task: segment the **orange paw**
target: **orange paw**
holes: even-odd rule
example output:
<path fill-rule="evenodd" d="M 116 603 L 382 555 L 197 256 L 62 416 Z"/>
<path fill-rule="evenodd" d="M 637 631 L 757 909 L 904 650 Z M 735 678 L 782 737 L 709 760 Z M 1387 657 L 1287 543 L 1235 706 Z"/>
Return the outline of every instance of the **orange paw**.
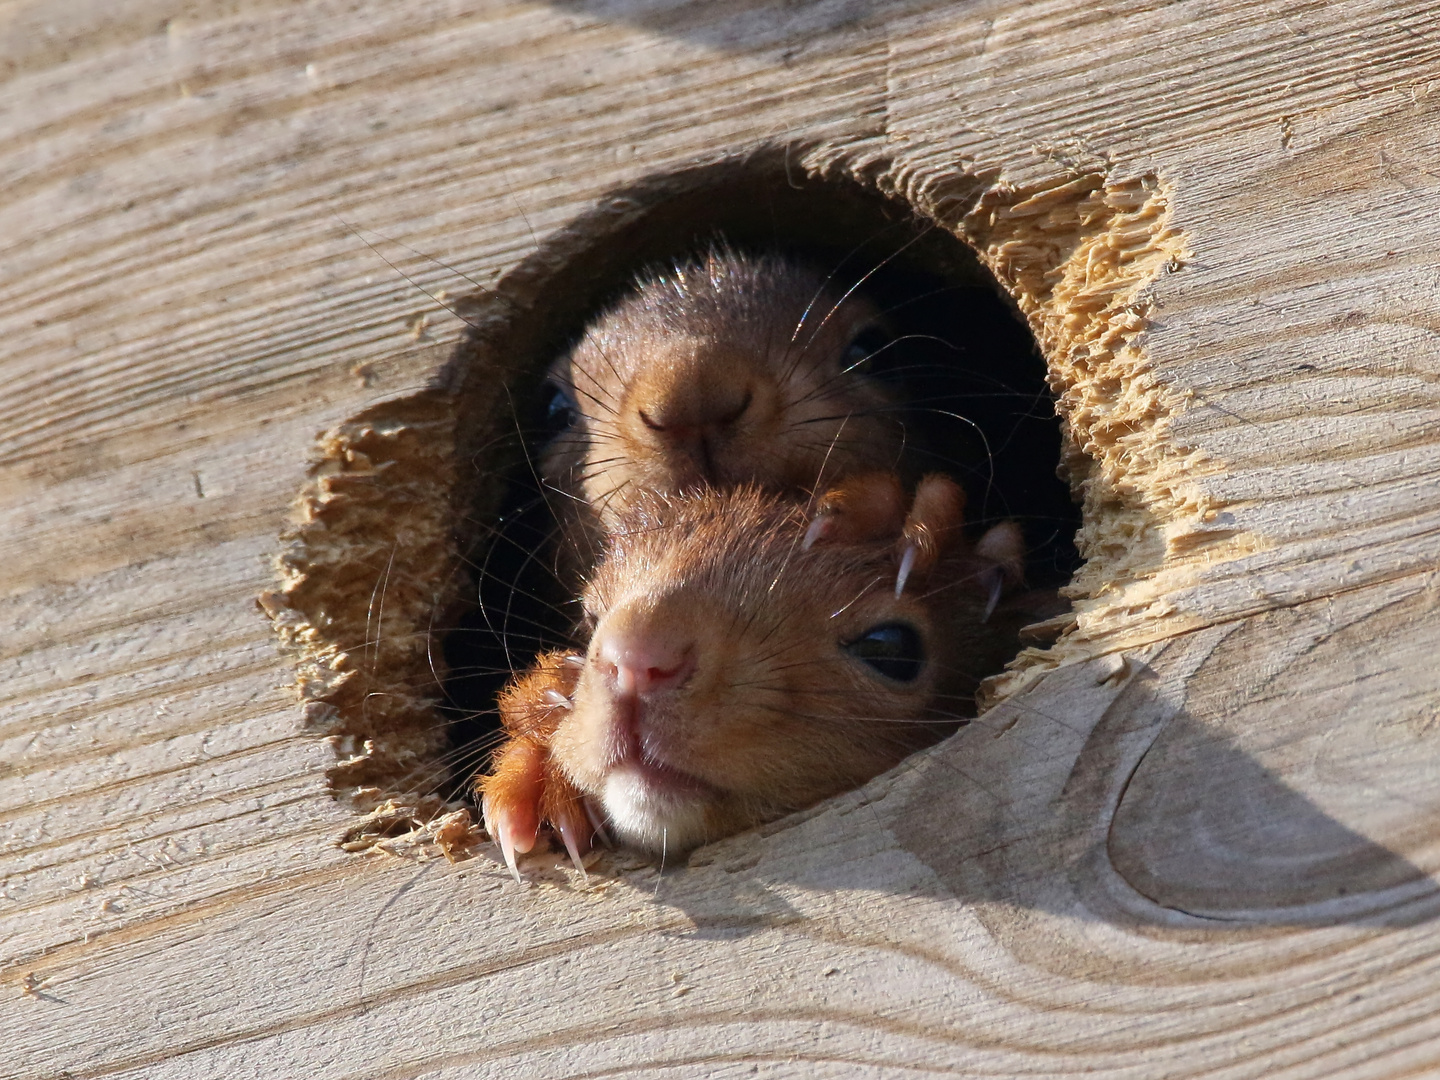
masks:
<path fill-rule="evenodd" d="M 549 756 L 550 739 L 571 706 L 570 697 L 580 670 L 561 651 L 541 655 L 530 670 L 513 681 L 498 700 L 501 721 L 510 738 L 495 751 L 489 775 L 476 778 L 486 830 L 499 845 L 505 861 L 517 881 L 521 880 L 515 856 L 533 850 L 542 828 L 548 826 L 559 838 L 583 876 L 582 853 L 590 849 L 595 830 L 584 805 L 584 797 Z"/>

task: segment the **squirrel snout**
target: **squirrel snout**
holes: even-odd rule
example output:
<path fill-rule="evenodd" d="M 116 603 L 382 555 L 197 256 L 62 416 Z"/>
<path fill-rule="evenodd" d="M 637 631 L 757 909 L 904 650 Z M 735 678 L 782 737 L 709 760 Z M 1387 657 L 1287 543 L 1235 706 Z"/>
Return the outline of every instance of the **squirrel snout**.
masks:
<path fill-rule="evenodd" d="M 700 480 L 715 485 L 749 479 L 756 469 L 747 456 L 744 432 L 773 421 L 775 392 L 761 380 L 750 379 L 717 385 L 705 380 L 664 387 L 664 392 L 638 398 L 631 403 L 632 435 L 637 445 L 657 447 L 650 454 L 668 472 L 667 486 L 680 487 Z"/>
<path fill-rule="evenodd" d="M 656 634 L 621 628 L 616 628 L 604 634 L 598 644 L 597 661 L 615 693 L 622 698 L 642 698 L 655 692 L 679 688 L 691 677 L 696 667 L 694 646 L 665 639 Z"/>
<path fill-rule="evenodd" d="M 750 409 L 755 397 L 753 389 L 745 388 L 737 392 L 732 388 L 730 392 L 722 391 L 718 394 L 697 393 L 678 400 L 660 400 L 636 404 L 636 412 L 643 425 L 650 430 L 667 434 L 679 440 L 723 432 L 737 423 Z"/>

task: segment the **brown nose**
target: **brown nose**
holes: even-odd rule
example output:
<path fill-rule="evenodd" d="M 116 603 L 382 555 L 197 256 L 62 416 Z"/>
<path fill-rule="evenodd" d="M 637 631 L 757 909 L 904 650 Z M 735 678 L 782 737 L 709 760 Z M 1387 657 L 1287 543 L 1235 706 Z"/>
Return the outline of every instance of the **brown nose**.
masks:
<path fill-rule="evenodd" d="M 695 649 L 689 644 L 665 639 L 655 634 L 621 628 L 607 631 L 598 646 L 598 661 L 616 693 L 622 698 L 641 698 L 658 691 L 677 688 L 687 681 L 695 669 Z"/>
<path fill-rule="evenodd" d="M 665 408 L 663 403 L 658 407 L 653 405 L 648 409 L 642 406 L 636 409 L 641 420 L 651 430 L 667 433 L 680 440 L 686 440 L 722 430 L 735 424 L 750 408 L 754 395 L 751 389 L 747 388 L 738 396 L 732 395 L 698 402 L 694 408 Z"/>

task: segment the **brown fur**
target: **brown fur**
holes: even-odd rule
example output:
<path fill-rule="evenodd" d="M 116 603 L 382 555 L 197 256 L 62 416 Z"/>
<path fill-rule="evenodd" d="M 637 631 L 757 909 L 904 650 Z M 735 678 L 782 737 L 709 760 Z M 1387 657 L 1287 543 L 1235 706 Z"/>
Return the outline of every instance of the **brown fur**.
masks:
<path fill-rule="evenodd" d="M 551 380 L 569 394 L 580 413 L 576 425 L 559 435 L 543 453 L 542 469 L 547 485 L 566 493 L 567 537 L 593 552 L 629 506 L 650 492 L 677 493 L 704 484 L 721 488 L 752 481 L 775 491 L 808 491 L 861 470 L 899 468 L 905 433 L 895 415 L 893 394 L 873 378 L 847 368 L 847 352 L 859 332 L 884 325 L 877 308 L 860 294 L 846 296 L 817 272 L 776 256 L 750 257 L 723 250 L 649 278 L 590 325 L 578 346 L 551 369 Z"/>
<path fill-rule="evenodd" d="M 866 780 L 953 729 L 971 710 L 974 687 L 1013 651 L 1018 620 L 1004 615 L 984 624 L 987 584 L 1001 562 L 976 554 L 959 525 L 963 498 L 952 481 L 929 476 L 912 504 L 895 477 L 861 477 L 821 500 L 825 508 L 848 507 L 851 517 L 807 549 L 803 541 L 814 516 L 803 501 L 765 492 L 755 485 L 682 497 L 646 492 L 626 502 L 583 600 L 594 634 L 568 710 L 557 710 L 548 750 L 567 781 L 609 818 L 621 841 L 650 850 L 678 852 L 815 802 Z M 641 696 L 634 707 L 620 696 L 600 654 L 607 635 L 640 634 L 688 658 L 684 683 Z M 841 647 L 872 627 L 904 621 L 920 632 L 929 661 L 912 684 L 884 678 Z M 508 729 L 520 736 L 530 707 L 523 678 L 502 703 Z M 922 534 L 929 548 L 898 599 L 894 585 L 905 547 Z"/>

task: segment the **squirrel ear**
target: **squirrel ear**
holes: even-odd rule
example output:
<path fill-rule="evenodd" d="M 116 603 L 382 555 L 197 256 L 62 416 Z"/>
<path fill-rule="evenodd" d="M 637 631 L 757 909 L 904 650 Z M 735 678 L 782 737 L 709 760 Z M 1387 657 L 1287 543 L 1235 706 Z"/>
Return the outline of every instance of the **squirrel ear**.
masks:
<path fill-rule="evenodd" d="M 963 512 L 966 500 L 964 490 L 952 480 L 942 474 L 930 474 L 921 479 L 910 510 L 903 524 L 900 543 L 901 559 L 894 595 L 900 596 L 910 575 L 917 570 L 925 571 L 935 563 L 946 546 L 963 540 Z"/>
<path fill-rule="evenodd" d="M 900 532 L 904 519 L 904 490 L 897 476 L 883 471 L 855 475 L 819 497 L 813 518 L 806 532 L 802 547 L 807 550 L 818 542 L 860 542 L 884 539 Z"/>

